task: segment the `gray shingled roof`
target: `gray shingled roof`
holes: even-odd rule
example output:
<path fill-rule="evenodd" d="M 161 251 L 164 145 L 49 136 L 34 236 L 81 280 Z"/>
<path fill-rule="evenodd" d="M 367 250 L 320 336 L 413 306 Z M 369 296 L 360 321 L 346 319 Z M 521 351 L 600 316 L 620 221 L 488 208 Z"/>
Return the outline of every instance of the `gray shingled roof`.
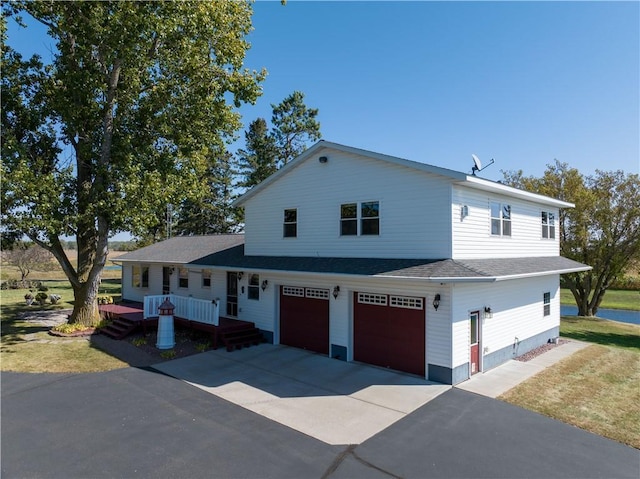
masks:
<path fill-rule="evenodd" d="M 305 272 L 376 276 L 421 278 L 440 281 L 449 280 L 492 281 L 504 278 L 554 273 L 566 273 L 590 269 L 590 267 L 563 257 L 514 258 L 477 260 L 427 259 L 395 259 L 361 258 L 258 256 L 244 256 L 244 245 L 238 245 L 232 248 L 208 255 L 193 262 L 195 265 L 227 267 L 238 269 Z"/>
<path fill-rule="evenodd" d="M 203 257 L 244 243 L 244 234 L 223 234 L 219 235 L 177 236 L 122 255 L 116 258 L 115 261 L 160 263 L 182 264 L 193 262 Z"/>
<path fill-rule="evenodd" d="M 212 266 L 237 269 L 302 272 L 351 275 L 416 278 L 437 281 L 488 281 L 536 275 L 582 271 L 591 268 L 580 263 L 559 256 L 551 257 L 488 259 L 459 260 L 445 259 L 409 259 L 309 257 L 261 256 L 244 256 L 244 235 L 213 235 L 209 236 L 175 237 L 121 256 L 115 261 L 136 262 L 149 262 L 175 264 L 190 264 L 196 266 Z"/>

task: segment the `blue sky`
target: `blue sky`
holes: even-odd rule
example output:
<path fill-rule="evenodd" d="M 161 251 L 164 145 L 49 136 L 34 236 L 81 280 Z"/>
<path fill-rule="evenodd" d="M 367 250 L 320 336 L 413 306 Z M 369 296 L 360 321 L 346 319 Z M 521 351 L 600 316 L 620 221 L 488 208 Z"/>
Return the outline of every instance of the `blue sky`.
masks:
<path fill-rule="evenodd" d="M 290 0 L 284 8 L 279 1 L 254 3 L 254 28 L 245 66 L 257 69 L 266 67 L 269 74 L 263 85 L 264 94 L 255 105 L 241 108 L 246 126 L 257 117 L 271 118 L 271 103 L 278 103 L 296 89 L 305 93 L 307 106 L 318 108 L 323 139 L 470 173 L 473 152 L 487 164 L 492 157 L 496 162 L 480 175 L 495 180 L 502 178 L 500 170 L 522 169 L 526 175 L 541 175 L 546 165 L 558 158 L 588 175 L 598 168 L 638 173 L 640 166 L 640 2 L 303 2 Z M 20 50 L 46 53 L 52 44 L 44 30 L 33 25 L 26 31 L 9 30 L 9 44 Z"/>

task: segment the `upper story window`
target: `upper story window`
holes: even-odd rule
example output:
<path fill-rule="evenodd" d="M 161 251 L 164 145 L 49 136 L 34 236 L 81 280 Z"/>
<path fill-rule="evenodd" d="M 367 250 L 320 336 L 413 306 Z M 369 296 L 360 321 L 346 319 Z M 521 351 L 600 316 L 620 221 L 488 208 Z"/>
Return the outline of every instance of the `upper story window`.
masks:
<path fill-rule="evenodd" d="M 187 268 L 181 268 L 183 267 L 179 268 L 178 285 L 179 288 L 187 288 L 189 287 L 188 282 L 189 276 L 189 272 Z"/>
<path fill-rule="evenodd" d="M 133 265 L 132 272 L 132 286 L 135 288 L 148 288 L 149 284 L 149 266 Z"/>
<path fill-rule="evenodd" d="M 258 274 L 252 274 L 249 276 L 248 291 L 248 299 L 259 300 L 260 290 L 260 282 Z"/>
<path fill-rule="evenodd" d="M 509 205 L 495 202 L 491 202 L 491 234 L 499 236 L 511 236 L 511 206 Z"/>
<path fill-rule="evenodd" d="M 202 271 L 202 287 L 205 288 L 210 288 L 211 286 L 211 280 L 212 274 L 211 270 L 205 269 L 203 270 Z"/>
<path fill-rule="evenodd" d="M 547 212 L 543 211 L 541 214 L 542 230 L 542 238 L 555 239 L 555 215 L 551 212 Z"/>
<path fill-rule="evenodd" d="M 297 209 L 284 209 L 283 237 L 290 237 L 294 238 L 297 237 Z"/>
<path fill-rule="evenodd" d="M 548 317 L 551 313 L 550 309 L 551 307 L 551 299 L 550 292 L 546 292 L 543 296 L 543 315 Z"/>
<path fill-rule="evenodd" d="M 354 203 L 342 204 L 340 208 L 340 232 L 341 236 L 356 235 L 379 235 L 379 201 L 372 201 L 370 202 Z"/>

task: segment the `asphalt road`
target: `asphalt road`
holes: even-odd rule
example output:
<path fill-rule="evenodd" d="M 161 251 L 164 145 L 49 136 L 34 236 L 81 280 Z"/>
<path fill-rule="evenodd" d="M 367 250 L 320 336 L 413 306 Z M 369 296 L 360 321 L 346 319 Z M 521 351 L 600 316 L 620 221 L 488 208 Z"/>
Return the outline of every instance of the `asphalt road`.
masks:
<path fill-rule="evenodd" d="M 461 477 L 640 478 L 640 451 L 499 401 L 455 389 L 448 391 L 359 446 L 331 446 L 262 417 L 173 378 L 145 369 L 127 368 L 102 373 L 86 374 L 27 374 L 3 372 L 1 378 L 2 460 L 1 471 L 3 479 L 31 477 L 74 478 L 129 477 L 178 478 L 398 478 Z"/>

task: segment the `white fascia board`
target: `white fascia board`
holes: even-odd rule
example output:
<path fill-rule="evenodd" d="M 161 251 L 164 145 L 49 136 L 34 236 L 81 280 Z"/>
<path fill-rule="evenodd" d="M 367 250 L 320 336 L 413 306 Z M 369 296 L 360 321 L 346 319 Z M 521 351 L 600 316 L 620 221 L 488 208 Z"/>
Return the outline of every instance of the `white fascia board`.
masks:
<path fill-rule="evenodd" d="M 590 266 L 584 266 L 575 268 L 550 271 L 539 272 L 527 274 L 511 275 L 496 277 L 496 281 L 501 281 L 519 279 L 529 278 L 536 277 L 559 274 L 559 275 L 577 272 L 582 272 L 591 270 L 593 268 Z"/>
<path fill-rule="evenodd" d="M 534 193 L 529 192 L 496 182 L 476 177 L 471 175 L 467 175 L 465 180 L 461 184 L 468 187 L 485 191 L 523 199 L 545 205 L 561 208 L 574 208 L 575 204 Z"/>

